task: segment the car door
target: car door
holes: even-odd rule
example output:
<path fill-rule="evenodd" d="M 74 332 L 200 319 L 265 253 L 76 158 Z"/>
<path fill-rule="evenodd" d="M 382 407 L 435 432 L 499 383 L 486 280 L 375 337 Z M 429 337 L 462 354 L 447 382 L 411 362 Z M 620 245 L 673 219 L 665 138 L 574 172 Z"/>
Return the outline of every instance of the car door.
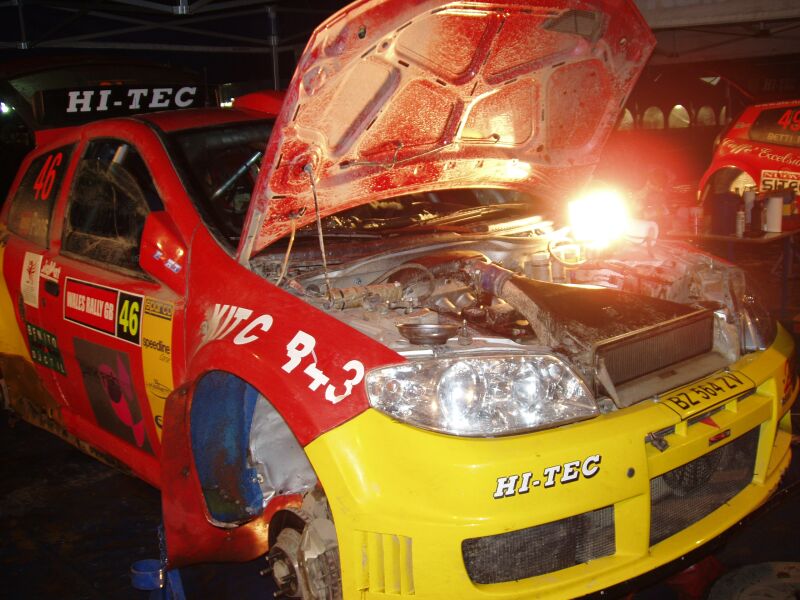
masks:
<path fill-rule="evenodd" d="M 69 400 L 62 394 L 57 380 L 67 375 L 61 351 L 63 340 L 56 329 L 43 329 L 40 312 L 46 301 L 42 288 L 58 284 L 52 261 L 45 258 L 49 251 L 50 233 L 57 204 L 63 201 L 78 142 L 67 138 L 32 154 L 22 165 L 18 183 L 12 190 L 3 220 L 6 230 L 0 242 L 0 260 L 2 264 L 4 289 L 0 289 L 0 316 L 3 320 L 0 338 L 0 359 L 5 381 L 12 391 L 9 398 L 26 399 L 13 408 L 34 422 L 64 425 L 70 408 Z"/>
<path fill-rule="evenodd" d="M 160 446 L 160 429 L 164 400 L 172 388 L 173 325 L 182 295 L 141 269 L 140 254 L 148 242 L 142 239 L 148 222 L 164 212 L 164 204 L 141 152 L 131 140 L 112 137 L 91 137 L 83 144 L 67 200 L 60 214 L 60 227 L 42 261 L 58 273 L 56 285 L 47 285 L 39 314 L 43 330 L 60 332 L 61 353 L 67 375 L 61 381 L 65 395 L 72 400 L 72 431 L 93 445 L 130 465 L 145 478 L 152 481 L 158 478 L 157 456 Z M 166 272 L 173 275 L 180 266 L 162 253 Z"/>

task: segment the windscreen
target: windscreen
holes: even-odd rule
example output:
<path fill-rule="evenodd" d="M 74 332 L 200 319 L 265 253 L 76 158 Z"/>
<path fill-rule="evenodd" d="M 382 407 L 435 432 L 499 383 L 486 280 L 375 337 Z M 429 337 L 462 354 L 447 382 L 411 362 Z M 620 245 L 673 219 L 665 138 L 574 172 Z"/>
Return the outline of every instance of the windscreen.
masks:
<path fill-rule="evenodd" d="M 259 170 L 264 149 L 272 128 L 272 121 L 262 120 L 182 131 L 170 134 L 172 155 L 199 213 L 215 236 L 231 247 L 235 247 L 238 243 Z"/>

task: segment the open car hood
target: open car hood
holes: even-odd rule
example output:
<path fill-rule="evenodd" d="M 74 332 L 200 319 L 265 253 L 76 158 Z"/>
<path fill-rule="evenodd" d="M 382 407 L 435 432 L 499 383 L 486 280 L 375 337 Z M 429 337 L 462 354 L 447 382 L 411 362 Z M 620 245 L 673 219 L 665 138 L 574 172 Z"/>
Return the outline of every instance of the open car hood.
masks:
<path fill-rule="evenodd" d="M 582 184 L 589 176 L 620 109 L 654 46 L 652 34 L 631 0 L 532 0 L 448 2 L 440 0 L 366 0 L 354 3 L 332 16 L 314 32 L 296 70 L 266 152 L 240 249 L 243 261 L 290 231 L 292 219 L 298 227 L 315 219 L 314 187 L 322 217 L 367 202 L 433 188 L 480 187 L 518 187 L 539 195 L 560 196 Z"/>

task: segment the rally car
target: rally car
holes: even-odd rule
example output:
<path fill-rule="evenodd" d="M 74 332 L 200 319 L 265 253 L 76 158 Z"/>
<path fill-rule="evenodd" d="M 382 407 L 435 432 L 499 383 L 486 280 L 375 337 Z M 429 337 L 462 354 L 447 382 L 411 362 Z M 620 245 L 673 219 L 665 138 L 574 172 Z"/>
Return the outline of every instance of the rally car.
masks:
<path fill-rule="evenodd" d="M 769 193 L 779 193 L 792 191 L 797 195 L 800 184 L 800 155 L 797 151 L 800 146 L 800 101 L 795 100 L 749 105 L 721 134 L 710 165 L 700 180 L 699 187 L 704 198 L 710 193 L 737 191 L 741 193 L 748 189 Z"/>
<path fill-rule="evenodd" d="M 728 529 L 770 497 L 790 459 L 790 408 L 797 394 L 792 339 L 769 318 L 737 267 L 679 243 L 659 242 L 651 224 L 631 221 L 610 191 L 584 187 L 615 119 L 654 44 L 633 2 L 585 0 L 486 2 L 364 0 L 335 14 L 314 32 L 274 122 L 256 98 L 230 111 L 201 109 L 106 120 L 63 132 L 26 158 L 2 214 L 1 366 L 10 407 L 110 462 L 120 464 L 161 489 L 169 567 L 204 561 L 247 560 L 265 554 L 281 595 L 295 598 L 571 598 L 613 586 L 679 558 Z M 102 97 L 77 94 L 88 105 Z"/>

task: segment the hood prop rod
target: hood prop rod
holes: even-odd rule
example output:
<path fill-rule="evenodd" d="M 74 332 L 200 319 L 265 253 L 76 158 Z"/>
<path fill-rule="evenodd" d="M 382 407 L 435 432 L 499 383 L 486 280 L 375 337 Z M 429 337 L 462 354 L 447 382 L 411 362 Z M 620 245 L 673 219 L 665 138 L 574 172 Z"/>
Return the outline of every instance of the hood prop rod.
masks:
<path fill-rule="evenodd" d="M 315 214 L 318 237 L 319 244 L 322 257 L 323 268 L 323 272 L 328 299 L 332 300 L 332 290 L 329 279 L 328 269 L 324 243 L 324 239 L 319 209 L 317 193 L 313 168 L 311 164 L 307 163 L 302 169 L 308 174 L 312 191 L 314 202 Z"/>

